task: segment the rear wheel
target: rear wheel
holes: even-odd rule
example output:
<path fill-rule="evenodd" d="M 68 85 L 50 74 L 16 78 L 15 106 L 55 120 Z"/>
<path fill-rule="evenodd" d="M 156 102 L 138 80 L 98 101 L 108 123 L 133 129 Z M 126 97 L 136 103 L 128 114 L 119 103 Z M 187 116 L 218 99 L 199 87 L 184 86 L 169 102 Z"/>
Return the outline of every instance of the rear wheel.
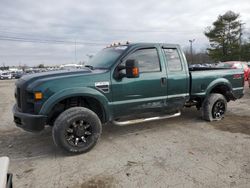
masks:
<path fill-rule="evenodd" d="M 221 94 L 216 93 L 212 93 L 207 97 L 203 103 L 202 109 L 202 113 L 203 119 L 207 120 L 208 121 L 214 121 L 223 119 L 227 109 L 227 101 L 223 95 Z"/>
<path fill-rule="evenodd" d="M 67 152 L 72 153 L 84 153 L 88 151 L 93 148 L 96 144 L 101 134 L 102 130 L 102 126 L 100 121 L 97 115 L 92 111 L 86 108 L 82 107 L 73 107 L 61 113 L 55 121 L 52 132 L 53 139 L 55 144 L 62 149 Z"/>

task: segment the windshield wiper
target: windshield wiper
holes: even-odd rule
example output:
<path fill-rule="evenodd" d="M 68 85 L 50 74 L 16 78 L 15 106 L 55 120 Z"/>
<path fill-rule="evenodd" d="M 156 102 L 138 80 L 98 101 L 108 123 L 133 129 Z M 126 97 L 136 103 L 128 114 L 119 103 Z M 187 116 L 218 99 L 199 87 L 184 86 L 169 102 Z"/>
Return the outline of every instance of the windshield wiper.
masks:
<path fill-rule="evenodd" d="M 94 67 L 90 65 L 86 65 L 84 66 L 92 70 L 94 69 Z"/>

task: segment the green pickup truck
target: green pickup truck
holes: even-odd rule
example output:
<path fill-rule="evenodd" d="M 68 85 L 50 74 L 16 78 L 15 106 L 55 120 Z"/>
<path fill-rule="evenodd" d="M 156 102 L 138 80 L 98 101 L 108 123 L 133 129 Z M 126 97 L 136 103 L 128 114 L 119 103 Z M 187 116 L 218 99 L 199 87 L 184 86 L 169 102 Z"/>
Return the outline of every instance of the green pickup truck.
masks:
<path fill-rule="evenodd" d="M 242 69 L 197 68 L 189 69 L 186 59 L 179 45 L 155 43 L 133 43 L 135 44 L 117 45 L 108 47 L 104 49 L 91 59 L 84 69 L 72 71 L 66 70 L 33 74 L 24 76 L 16 82 L 16 88 L 15 93 L 16 103 L 13 108 L 14 121 L 18 127 L 28 131 L 42 131 L 46 125 L 52 126 L 52 133 L 53 139 L 56 145 L 66 151 L 72 153 L 83 153 L 88 151 L 94 147 L 100 137 L 102 130 L 102 125 L 108 123 L 112 123 L 120 126 L 161 119 L 180 116 L 182 108 L 194 106 L 201 110 L 203 119 L 208 121 L 221 120 L 224 116 L 227 109 L 227 102 L 241 98 L 243 94 L 244 75 Z"/>

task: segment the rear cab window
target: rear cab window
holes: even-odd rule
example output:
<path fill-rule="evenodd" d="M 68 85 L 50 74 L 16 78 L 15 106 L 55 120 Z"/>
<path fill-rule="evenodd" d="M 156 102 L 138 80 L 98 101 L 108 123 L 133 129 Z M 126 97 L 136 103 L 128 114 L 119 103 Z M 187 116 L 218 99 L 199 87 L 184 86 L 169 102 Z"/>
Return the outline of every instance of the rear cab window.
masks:
<path fill-rule="evenodd" d="M 183 70 L 182 62 L 179 54 L 177 49 L 175 48 L 163 48 L 164 53 L 167 63 L 167 65 L 169 72 L 179 72 Z"/>

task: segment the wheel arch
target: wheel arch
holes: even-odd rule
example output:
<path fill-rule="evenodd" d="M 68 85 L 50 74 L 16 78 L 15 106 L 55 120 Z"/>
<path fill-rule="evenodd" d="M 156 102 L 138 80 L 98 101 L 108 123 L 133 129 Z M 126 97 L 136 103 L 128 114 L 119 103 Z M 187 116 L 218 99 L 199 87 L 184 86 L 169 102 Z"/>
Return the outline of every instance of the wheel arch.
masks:
<path fill-rule="evenodd" d="M 225 97 L 227 101 L 231 101 L 229 100 L 233 99 L 232 89 L 232 85 L 227 79 L 223 78 L 218 78 L 220 79 L 217 79 L 210 83 L 207 88 L 206 95 L 207 96 L 208 96 L 212 93 L 217 93 L 221 94 Z"/>
<path fill-rule="evenodd" d="M 110 114 L 108 106 L 108 101 L 106 97 L 101 93 L 98 91 L 91 88 L 71 88 L 69 89 L 62 90 L 49 97 L 49 98 L 43 105 L 39 113 L 39 114 L 43 115 L 47 115 L 50 119 L 51 113 L 53 113 L 54 108 L 56 108 L 58 104 L 63 104 L 65 100 L 66 101 L 71 101 L 77 99 L 82 101 L 86 100 L 91 101 L 91 104 L 89 102 L 89 105 L 93 105 L 92 106 L 97 104 L 98 105 L 98 109 L 102 111 L 103 116 L 101 118 L 101 122 L 104 123 L 108 121 L 109 120 Z M 93 111 L 96 112 L 93 108 L 92 109 L 88 108 Z M 84 107 L 89 108 L 85 105 Z M 80 103 L 83 104 L 83 102 Z"/>

